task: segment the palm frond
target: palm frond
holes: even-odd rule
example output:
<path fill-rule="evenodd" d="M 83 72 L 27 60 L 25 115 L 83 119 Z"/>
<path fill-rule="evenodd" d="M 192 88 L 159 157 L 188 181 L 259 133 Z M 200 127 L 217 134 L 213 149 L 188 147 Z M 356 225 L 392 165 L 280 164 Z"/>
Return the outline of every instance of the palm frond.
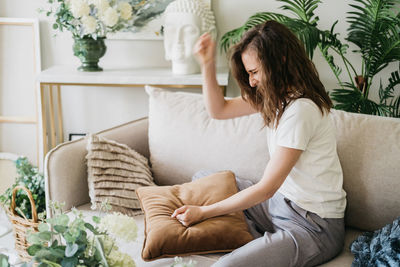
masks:
<path fill-rule="evenodd" d="M 400 62 L 399 65 L 399 70 L 397 70 L 391 73 L 391 77 L 389 77 L 389 83 L 384 89 L 381 82 L 379 90 L 380 103 L 385 105 L 389 107 L 390 113 L 388 116 L 395 117 L 400 117 L 400 96 L 395 97 L 395 87 L 399 85 L 400 85 Z"/>
<path fill-rule="evenodd" d="M 368 53 L 369 55 L 369 66 L 368 77 L 372 77 L 378 73 L 383 69 L 388 66 L 389 63 L 397 61 L 400 61 L 400 34 L 396 34 L 398 35 L 376 37 L 380 39 L 379 42 L 375 48 L 371 48 L 372 51 Z"/>
<path fill-rule="evenodd" d="M 330 95 L 332 99 L 335 103 L 334 108 L 350 112 L 367 114 L 383 116 L 387 116 L 390 112 L 390 108 L 383 104 L 379 104 L 365 97 L 361 91 L 350 83 L 345 83 L 341 85 L 348 89 L 334 89 Z"/>
<path fill-rule="evenodd" d="M 246 21 L 244 25 L 240 27 L 230 31 L 224 34 L 221 38 L 220 45 L 220 49 L 226 52 L 232 45 L 238 43 L 245 32 L 257 25 L 269 20 L 274 20 L 283 23 L 287 21 L 292 20 L 292 18 L 280 14 L 269 12 L 260 12 L 253 15 Z"/>
<path fill-rule="evenodd" d="M 324 57 L 334 73 L 337 78 L 338 78 L 342 71 L 342 69 L 334 62 L 334 58 L 329 52 L 330 49 L 334 49 L 336 52 L 342 56 L 344 56 L 347 52 L 348 45 L 344 44 L 340 41 L 338 37 L 338 33 L 334 33 L 334 29 L 338 21 L 336 21 L 332 26 L 330 30 L 331 31 L 321 31 L 320 34 L 321 34 L 320 39 L 320 49 Z"/>
<path fill-rule="evenodd" d="M 391 75 L 389 78 L 389 83 L 384 89 L 381 82 L 380 84 L 379 95 L 381 104 L 382 103 L 386 103 L 389 99 L 394 97 L 394 92 L 395 86 L 399 85 L 400 83 L 400 62 L 399 65 L 399 70 L 397 70 L 391 73 Z"/>
<path fill-rule="evenodd" d="M 399 96 L 391 103 L 392 107 L 392 117 L 399 118 L 400 118 L 400 96 Z"/>
<path fill-rule="evenodd" d="M 318 45 L 320 41 L 320 37 L 321 33 L 318 28 L 306 22 L 296 19 L 291 18 L 283 15 L 269 12 L 261 12 L 263 13 L 258 13 L 250 17 L 243 26 L 228 32 L 222 36 L 220 44 L 220 49 L 226 52 L 230 46 L 239 42 L 244 33 L 251 28 L 268 20 L 274 20 L 279 22 L 283 24 L 289 28 L 302 42 L 305 46 L 306 51 L 310 58 L 312 58 L 315 49 Z"/>
<path fill-rule="evenodd" d="M 319 0 L 278 0 L 281 2 L 285 3 L 281 8 L 285 10 L 291 11 L 292 14 L 300 20 L 301 20 L 314 25 L 315 27 L 317 20 L 318 22 L 318 17 L 315 17 L 314 11 L 317 7 L 318 9 L 318 4 L 322 2 Z"/>
<path fill-rule="evenodd" d="M 399 60 L 400 52 L 400 36 L 399 34 L 400 20 L 397 15 L 393 12 L 397 0 L 353 0 L 358 4 L 351 4 L 353 11 L 349 12 L 348 20 L 349 24 L 347 40 L 360 48 L 354 52 L 360 52 L 365 62 L 365 76 L 370 79 L 381 70 L 386 67 L 388 63 Z"/>

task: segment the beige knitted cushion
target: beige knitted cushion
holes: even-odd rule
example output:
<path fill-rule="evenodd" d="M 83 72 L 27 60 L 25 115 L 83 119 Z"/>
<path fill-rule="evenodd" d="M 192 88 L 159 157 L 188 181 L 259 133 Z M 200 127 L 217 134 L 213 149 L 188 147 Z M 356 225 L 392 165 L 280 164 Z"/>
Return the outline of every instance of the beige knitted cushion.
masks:
<path fill-rule="evenodd" d="M 141 213 L 140 205 L 135 190 L 140 187 L 145 186 L 154 185 L 152 174 L 148 164 L 147 158 L 125 145 L 96 135 L 90 135 L 87 147 L 88 152 L 87 157 L 89 194 L 93 209 L 98 208 L 101 202 L 106 201 L 111 205 L 112 211 L 116 211 L 133 216 Z"/>

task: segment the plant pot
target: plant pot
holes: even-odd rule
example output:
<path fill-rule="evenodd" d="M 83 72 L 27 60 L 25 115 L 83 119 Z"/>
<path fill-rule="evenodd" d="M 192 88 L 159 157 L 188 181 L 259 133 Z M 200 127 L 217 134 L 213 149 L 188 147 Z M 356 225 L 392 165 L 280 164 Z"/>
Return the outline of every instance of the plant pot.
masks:
<path fill-rule="evenodd" d="M 104 55 L 106 51 L 106 47 L 104 41 L 105 37 L 100 37 L 96 39 L 96 40 L 90 37 L 77 38 L 77 36 L 74 40 L 73 51 L 75 56 L 79 58 L 82 64 L 78 69 L 80 71 L 90 71 L 88 72 L 102 71 L 102 68 L 98 66 L 99 59 Z"/>

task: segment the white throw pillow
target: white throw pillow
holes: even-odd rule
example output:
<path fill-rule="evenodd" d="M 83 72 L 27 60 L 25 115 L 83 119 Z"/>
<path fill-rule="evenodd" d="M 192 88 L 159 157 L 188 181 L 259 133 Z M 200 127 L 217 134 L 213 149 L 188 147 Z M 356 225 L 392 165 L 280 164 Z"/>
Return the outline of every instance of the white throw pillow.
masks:
<path fill-rule="evenodd" d="M 185 183 L 189 181 L 194 173 L 200 170 L 209 170 L 213 171 L 226 170 L 231 170 L 239 177 L 255 181 L 260 180 L 269 159 L 266 130 L 263 126 L 263 118 L 258 114 L 225 120 L 218 120 L 210 118 L 205 108 L 202 95 L 198 94 L 181 92 L 172 92 L 146 85 L 146 91 L 149 96 L 149 137 L 150 159 L 155 182 L 160 185 Z"/>

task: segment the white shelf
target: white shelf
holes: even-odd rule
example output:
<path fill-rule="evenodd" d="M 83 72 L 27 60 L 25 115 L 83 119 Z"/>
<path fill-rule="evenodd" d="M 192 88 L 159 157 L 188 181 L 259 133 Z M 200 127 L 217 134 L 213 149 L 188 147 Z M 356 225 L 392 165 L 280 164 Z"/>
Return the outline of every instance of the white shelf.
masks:
<path fill-rule="evenodd" d="M 202 73 L 186 75 L 176 75 L 172 73 L 171 68 L 155 68 L 109 69 L 105 69 L 99 72 L 83 72 L 76 70 L 77 66 L 54 66 L 41 72 L 38 78 L 38 82 L 43 83 L 68 84 L 80 84 L 123 85 L 142 85 L 146 84 L 159 85 L 196 85 L 200 86 L 202 83 Z M 217 68 L 217 80 L 220 86 L 227 86 L 228 84 L 229 72 L 227 68 Z"/>

